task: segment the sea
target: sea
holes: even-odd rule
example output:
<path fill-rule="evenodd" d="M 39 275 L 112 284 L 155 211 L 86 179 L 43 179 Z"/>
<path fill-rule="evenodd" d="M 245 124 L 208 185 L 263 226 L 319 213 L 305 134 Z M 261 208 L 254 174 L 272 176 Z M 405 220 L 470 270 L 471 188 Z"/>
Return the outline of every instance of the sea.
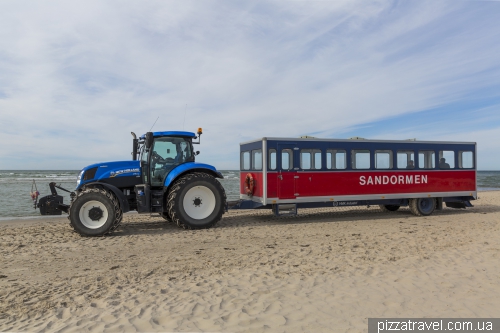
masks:
<path fill-rule="evenodd" d="M 35 209 L 30 194 L 33 190 L 38 190 L 41 197 L 50 194 L 49 183 L 54 182 L 58 185 L 71 191 L 75 190 L 76 184 L 76 178 L 80 170 L 0 170 L 0 220 L 19 219 L 28 219 L 40 216 L 39 210 Z M 239 170 L 222 170 L 221 172 L 225 179 L 219 179 L 225 189 L 228 200 L 235 200 L 239 199 Z M 500 171 L 478 171 L 477 177 L 478 185 L 478 191 L 483 191 L 500 190 Z M 64 197 L 64 203 L 69 203 L 70 198 L 68 193 L 58 189 L 58 193 Z"/>

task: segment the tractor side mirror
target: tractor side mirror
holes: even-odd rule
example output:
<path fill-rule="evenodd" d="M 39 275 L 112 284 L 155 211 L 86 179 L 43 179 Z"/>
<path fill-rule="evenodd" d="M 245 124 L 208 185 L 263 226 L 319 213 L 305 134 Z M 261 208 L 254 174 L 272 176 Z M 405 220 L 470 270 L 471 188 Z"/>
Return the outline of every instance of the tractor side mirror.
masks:
<path fill-rule="evenodd" d="M 152 145 L 153 141 L 153 133 L 151 132 L 147 132 L 145 138 L 145 144 L 147 149 L 150 149 Z"/>
<path fill-rule="evenodd" d="M 195 157 L 196 156 L 200 154 L 200 151 L 196 151 L 195 153 Z"/>

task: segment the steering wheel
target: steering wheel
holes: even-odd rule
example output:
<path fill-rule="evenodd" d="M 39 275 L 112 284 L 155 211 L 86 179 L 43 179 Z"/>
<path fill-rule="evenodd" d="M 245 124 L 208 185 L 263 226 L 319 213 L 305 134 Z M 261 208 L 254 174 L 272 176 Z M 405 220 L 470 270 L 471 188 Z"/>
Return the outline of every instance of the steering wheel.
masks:
<path fill-rule="evenodd" d="M 160 156 L 157 152 L 153 151 L 152 153 L 152 157 L 154 161 L 154 163 L 162 163 L 162 164 L 166 163 L 166 160 Z"/>

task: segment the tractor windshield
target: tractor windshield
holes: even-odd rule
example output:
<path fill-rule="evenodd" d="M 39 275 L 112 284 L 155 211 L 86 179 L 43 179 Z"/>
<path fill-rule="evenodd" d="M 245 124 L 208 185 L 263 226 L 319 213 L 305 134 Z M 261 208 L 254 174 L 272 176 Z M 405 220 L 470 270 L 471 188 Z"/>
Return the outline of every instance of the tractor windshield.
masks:
<path fill-rule="evenodd" d="M 163 186 L 164 180 L 167 174 L 176 166 L 183 163 L 193 161 L 194 157 L 192 153 L 191 138 L 175 137 L 161 137 L 155 138 L 151 153 L 151 162 L 150 166 L 151 178 L 151 186 Z"/>

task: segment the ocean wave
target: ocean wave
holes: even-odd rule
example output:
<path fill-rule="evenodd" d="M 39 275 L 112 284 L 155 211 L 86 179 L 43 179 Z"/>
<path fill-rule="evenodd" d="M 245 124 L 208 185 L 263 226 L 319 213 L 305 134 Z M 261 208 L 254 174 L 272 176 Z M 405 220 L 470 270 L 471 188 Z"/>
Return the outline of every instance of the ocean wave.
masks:
<path fill-rule="evenodd" d="M 479 187 L 476 189 L 480 192 L 481 191 L 500 191 L 500 188 L 498 187 Z"/>
<path fill-rule="evenodd" d="M 0 178 L 0 183 L 12 183 L 16 182 L 29 183 L 33 182 L 34 179 L 35 181 L 36 182 L 44 183 L 53 182 L 59 182 L 59 181 L 67 183 L 70 182 L 74 182 L 76 185 L 76 178 L 72 177 L 58 177 L 56 178 L 5 178 Z"/>
<path fill-rule="evenodd" d="M 25 216 L 27 215 L 23 215 L 21 216 L 12 216 L 0 217 L 0 221 L 19 220 L 28 220 L 47 219 L 56 219 L 64 217 L 67 218 L 67 215 L 60 215 L 62 216 L 53 215 L 49 216 L 45 215 L 39 215 L 35 216 L 31 215 Z"/>
<path fill-rule="evenodd" d="M 56 178 L 75 179 L 76 181 L 77 175 L 66 174 L 54 175 L 43 175 L 35 174 L 29 175 L 17 174 L 13 174 L 5 175 L 0 174 L 0 179 L 39 179 Z"/>
<path fill-rule="evenodd" d="M 71 179 L 75 179 L 76 181 L 77 176 L 72 176 L 68 177 L 68 175 L 47 175 L 49 176 L 45 176 L 45 178 L 60 178 Z"/>

